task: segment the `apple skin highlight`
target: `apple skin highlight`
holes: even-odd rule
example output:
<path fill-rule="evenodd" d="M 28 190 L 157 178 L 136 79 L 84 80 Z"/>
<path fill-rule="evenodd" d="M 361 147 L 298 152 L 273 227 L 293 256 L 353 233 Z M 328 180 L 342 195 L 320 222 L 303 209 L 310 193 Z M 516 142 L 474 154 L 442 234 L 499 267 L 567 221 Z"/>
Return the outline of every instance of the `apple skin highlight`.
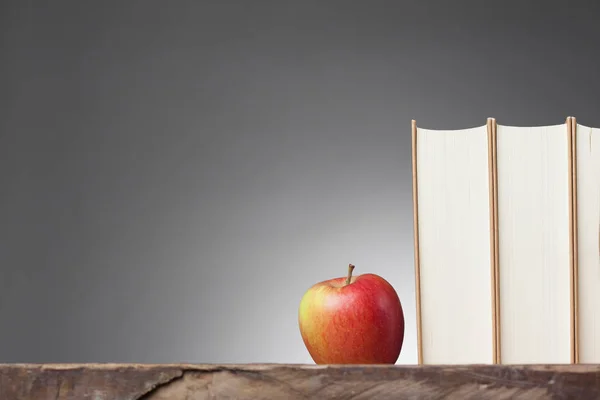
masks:
<path fill-rule="evenodd" d="M 348 278 L 336 278 L 315 284 L 305 293 L 300 303 L 298 319 L 303 341 L 312 358 L 316 364 L 395 364 L 401 351 L 404 337 L 404 316 L 400 300 L 394 288 L 383 278 L 374 274 L 363 274 L 352 278 L 350 284 L 346 284 Z M 350 275 L 353 268 L 351 264 Z"/>

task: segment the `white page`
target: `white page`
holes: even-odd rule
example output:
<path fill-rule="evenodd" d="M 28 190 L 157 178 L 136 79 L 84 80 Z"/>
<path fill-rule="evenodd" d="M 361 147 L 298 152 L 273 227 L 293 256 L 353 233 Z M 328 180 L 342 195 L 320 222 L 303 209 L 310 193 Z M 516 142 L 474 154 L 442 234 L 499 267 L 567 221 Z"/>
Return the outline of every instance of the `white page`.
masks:
<path fill-rule="evenodd" d="M 600 363 L 600 240 L 599 236 L 600 224 L 600 130 L 577 124 L 576 143 L 577 177 L 578 278 L 578 311 L 579 343 L 579 363 Z"/>
<path fill-rule="evenodd" d="M 493 344 L 492 283 L 490 241 L 490 205 L 487 126 L 462 130 L 438 131 L 417 128 L 417 156 L 418 208 L 421 322 L 423 364 L 489 364 L 493 362 Z"/>
<path fill-rule="evenodd" d="M 553 126 L 525 128 L 498 125 L 497 130 L 499 266 L 500 332 L 501 364 L 571 363 L 570 213 L 569 155 L 568 150 L 569 138 L 567 124 Z"/>

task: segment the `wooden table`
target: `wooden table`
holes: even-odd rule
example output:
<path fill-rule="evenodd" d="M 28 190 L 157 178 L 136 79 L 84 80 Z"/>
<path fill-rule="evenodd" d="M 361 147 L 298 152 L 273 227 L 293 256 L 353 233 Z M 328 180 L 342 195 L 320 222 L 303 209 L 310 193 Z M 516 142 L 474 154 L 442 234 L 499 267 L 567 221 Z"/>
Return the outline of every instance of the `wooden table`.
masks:
<path fill-rule="evenodd" d="M 600 365 L 528 366 L 336 366 L 284 365 L 280 364 L 206 365 L 169 364 L 164 365 L 112 364 L 0 364 L 0 400 L 50 399 L 54 400 L 79 399 L 101 400 L 258 399 L 529 399 L 600 399 Z"/>

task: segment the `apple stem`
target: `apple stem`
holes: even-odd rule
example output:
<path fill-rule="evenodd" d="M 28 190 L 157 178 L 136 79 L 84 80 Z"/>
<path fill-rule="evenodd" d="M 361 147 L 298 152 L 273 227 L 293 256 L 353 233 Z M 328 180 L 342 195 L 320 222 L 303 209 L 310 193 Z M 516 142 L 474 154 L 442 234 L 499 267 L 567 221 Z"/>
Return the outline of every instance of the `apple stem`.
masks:
<path fill-rule="evenodd" d="M 354 265 L 350 264 L 349 263 L 348 271 L 348 275 L 345 284 L 348 285 L 351 283 L 352 273 L 355 267 Z"/>

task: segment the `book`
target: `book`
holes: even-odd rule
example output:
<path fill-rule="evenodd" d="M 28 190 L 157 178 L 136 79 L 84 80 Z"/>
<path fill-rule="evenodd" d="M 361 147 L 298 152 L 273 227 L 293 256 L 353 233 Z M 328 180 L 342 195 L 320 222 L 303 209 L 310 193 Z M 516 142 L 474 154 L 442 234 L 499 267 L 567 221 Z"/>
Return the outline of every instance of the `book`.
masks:
<path fill-rule="evenodd" d="M 559 364 L 600 362 L 600 283 L 600 130 L 578 124 L 573 116 L 562 124 L 533 127 L 521 127 L 499 124 L 489 117 L 486 125 L 462 130 L 431 130 L 420 128 L 412 121 L 414 230 L 418 352 L 420 364 Z"/>
<path fill-rule="evenodd" d="M 412 140 L 413 148 L 413 183 L 416 279 L 417 283 L 418 355 L 420 364 L 490 364 L 494 361 L 493 283 L 490 206 L 490 189 L 491 152 L 487 125 L 464 130 L 438 131 L 418 128 L 413 120 Z"/>
<path fill-rule="evenodd" d="M 574 148 L 575 158 L 575 176 L 576 232 L 577 284 L 576 314 L 577 328 L 577 361 L 581 363 L 600 363 L 600 130 L 579 124 L 573 119 Z"/>
<path fill-rule="evenodd" d="M 572 341 L 571 257 L 572 253 L 571 232 L 571 218 L 570 143 L 571 139 L 569 125 L 565 124 L 539 127 L 517 127 L 496 125 L 497 195 L 498 272 L 499 304 L 499 362 L 506 364 L 552 364 L 571 363 Z"/>

